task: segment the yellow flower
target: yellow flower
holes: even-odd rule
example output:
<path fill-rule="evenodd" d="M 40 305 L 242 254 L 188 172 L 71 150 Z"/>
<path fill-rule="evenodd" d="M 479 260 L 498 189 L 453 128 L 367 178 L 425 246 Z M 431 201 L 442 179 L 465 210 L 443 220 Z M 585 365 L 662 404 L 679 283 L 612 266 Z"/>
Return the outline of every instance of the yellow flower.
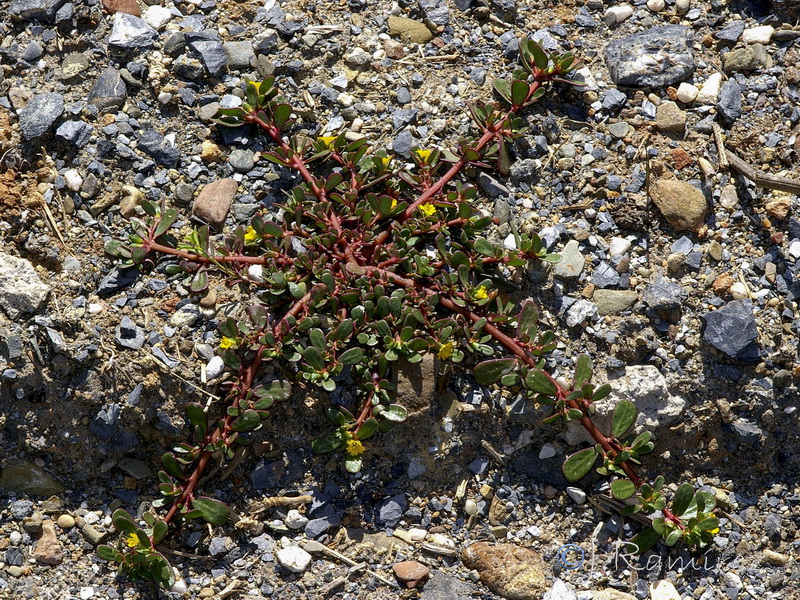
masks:
<path fill-rule="evenodd" d="M 244 239 L 246 243 L 253 242 L 257 240 L 259 236 L 256 231 L 252 226 L 248 226 L 248 227 L 244 235 Z"/>
<path fill-rule="evenodd" d="M 428 149 L 416 149 L 415 153 L 419 159 L 423 162 L 427 162 L 429 158 L 433 151 L 434 150 Z"/>
<path fill-rule="evenodd" d="M 474 295 L 477 300 L 482 300 L 488 298 L 488 291 L 486 287 L 482 285 L 481 284 L 475 291 Z"/>
<path fill-rule="evenodd" d="M 359 456 L 364 453 L 365 449 L 363 445 L 359 440 L 353 439 L 349 439 L 346 443 L 346 453 L 351 456 Z"/>
<path fill-rule="evenodd" d="M 718 532 L 719 534 L 720 529 L 717 527 L 708 532 L 714 535 L 716 535 Z"/>
<path fill-rule="evenodd" d="M 433 216 L 436 210 L 435 206 L 431 203 L 425 203 L 419 206 L 419 210 L 426 216 Z"/>
<path fill-rule="evenodd" d="M 377 156 L 373 158 L 376 166 L 378 166 L 383 169 L 387 168 L 392 158 L 388 157 L 383 157 Z"/>
<path fill-rule="evenodd" d="M 322 136 L 317 139 L 327 148 L 331 148 L 331 147 L 333 143 L 337 138 L 337 136 Z"/>
<path fill-rule="evenodd" d="M 441 345 L 438 351 L 437 355 L 439 359 L 446 360 L 452 357 L 454 350 L 454 344 L 451 342 L 447 342 Z"/>
<path fill-rule="evenodd" d="M 394 210 L 396 208 L 397 204 L 397 199 L 392 199 L 391 203 L 390 210 Z"/>
<path fill-rule="evenodd" d="M 125 538 L 126 543 L 128 547 L 132 548 L 138 546 L 140 542 L 139 538 L 135 532 L 130 532 L 132 533 L 127 534 Z"/>
<path fill-rule="evenodd" d="M 219 345 L 221 349 L 228 349 L 236 346 L 237 344 L 236 340 L 228 337 L 223 337 Z"/>

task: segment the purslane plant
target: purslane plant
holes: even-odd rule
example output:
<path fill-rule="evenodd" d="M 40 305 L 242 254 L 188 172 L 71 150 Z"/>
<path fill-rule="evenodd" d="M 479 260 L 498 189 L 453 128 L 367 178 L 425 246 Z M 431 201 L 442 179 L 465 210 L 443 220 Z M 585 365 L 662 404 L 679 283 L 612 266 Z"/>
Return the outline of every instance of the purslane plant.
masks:
<path fill-rule="evenodd" d="M 636 407 L 626 400 L 616 405 L 610 433 L 601 432 L 592 420 L 592 404 L 610 394 L 610 385 L 593 386 L 590 358 L 579 356 L 571 382 L 554 376 L 545 369 L 545 356 L 556 347 L 553 332 L 539 330 L 537 305 L 528 299 L 518 308 L 503 294 L 503 281 L 537 261 L 554 262 L 560 257 L 548 253 L 538 235 L 525 235 L 513 228 L 513 249 L 490 242 L 485 234 L 493 220 L 473 207 L 477 191 L 462 179 L 466 167 L 510 171 L 509 142 L 525 132 L 520 113 L 540 99 L 551 82 L 577 83 L 566 77 L 580 66 L 571 54 L 547 54 L 533 40 L 520 41 L 520 66 L 509 80 L 494 80 L 497 101 L 475 104 L 469 110 L 480 135 L 459 140 L 455 150 L 415 149 L 408 164 L 368 145 L 367 139 L 348 140 L 344 134 L 314 139 L 293 134 L 293 108 L 278 92 L 273 78 L 247 83 L 243 105 L 221 110 L 216 120 L 220 126 L 256 126 L 274 145 L 260 157 L 298 174 L 299 182 L 276 212 L 256 215 L 247 227 L 239 227 L 219 240 L 204 226 L 181 242 L 169 232 L 179 215 L 175 209 L 144 202 L 145 218 L 133 218 L 130 238 L 107 243 L 107 252 L 144 267 L 166 257 L 168 274 L 181 274 L 192 294 L 206 291 L 211 270 L 253 290 L 254 302 L 243 320 L 228 318 L 220 324 L 219 354 L 230 373 L 222 406 L 212 407 L 216 423 L 201 404 L 192 403 L 186 408 L 195 443 L 182 443 L 162 457 L 157 506 L 169 507 L 163 518 L 147 513 L 143 529 L 123 510 L 114 514 L 114 524 L 122 534 L 116 546 L 100 546 L 98 554 L 126 571 L 169 587 L 174 579 L 166 559 L 156 549 L 174 524 L 197 517 L 217 526 L 228 520 L 229 508 L 218 500 L 196 495 L 200 477 L 208 465 L 232 457 L 237 446 L 247 444 L 249 433 L 259 428 L 275 401 L 290 399 L 293 386 L 315 385 L 333 393 L 342 383 L 355 384 L 357 399 L 333 403 L 326 411 L 332 430 L 311 444 L 315 453 L 341 452 L 346 471 L 359 472 L 368 441 L 406 419 L 406 408 L 396 403 L 393 373 L 403 361 L 417 363 L 427 355 L 472 369 L 477 384 L 511 387 L 535 404 L 553 408 L 545 422 L 579 420 L 597 444 L 567 457 L 562 470 L 569 481 L 578 481 L 601 460 L 600 473 L 611 478 L 611 494 L 630 503 L 624 512 L 653 515 L 653 525 L 634 538 L 643 552 L 663 537 L 669 546 L 681 541 L 697 549 L 708 545 L 718 527 L 712 496 L 680 485 L 668 510 L 661 477 L 649 485 L 635 471 L 640 456 L 654 449 L 648 432 L 625 436 L 636 420 Z M 264 366 L 276 362 L 282 377 L 266 377 Z"/>

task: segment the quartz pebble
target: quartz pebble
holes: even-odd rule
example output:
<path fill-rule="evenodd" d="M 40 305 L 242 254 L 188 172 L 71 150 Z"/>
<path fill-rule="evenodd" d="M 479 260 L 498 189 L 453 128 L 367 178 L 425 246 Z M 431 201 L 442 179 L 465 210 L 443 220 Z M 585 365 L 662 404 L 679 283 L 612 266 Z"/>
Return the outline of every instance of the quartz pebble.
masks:
<path fill-rule="evenodd" d="M 755 43 L 766 44 L 770 42 L 775 31 L 774 27 L 770 25 L 761 26 L 744 29 L 741 35 L 741 41 L 747 44 L 753 44 Z"/>

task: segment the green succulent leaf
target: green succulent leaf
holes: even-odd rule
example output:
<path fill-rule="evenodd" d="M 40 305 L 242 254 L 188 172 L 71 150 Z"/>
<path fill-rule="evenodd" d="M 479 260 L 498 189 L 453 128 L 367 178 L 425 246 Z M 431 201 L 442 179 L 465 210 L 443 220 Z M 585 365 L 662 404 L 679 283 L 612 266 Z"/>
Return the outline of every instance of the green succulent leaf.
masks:
<path fill-rule="evenodd" d="M 495 359 L 484 361 L 475 366 L 474 373 L 475 378 L 478 384 L 483 385 L 488 385 L 497 382 L 505 375 L 511 372 L 516 366 L 516 360 L 511 358 L 505 358 L 503 359 Z"/>
<path fill-rule="evenodd" d="M 598 456 L 593 447 L 584 449 L 569 456 L 562 465 L 562 470 L 566 479 L 570 482 L 576 482 L 585 476 L 592 468 Z"/>
<path fill-rule="evenodd" d="M 117 509 L 112 515 L 112 521 L 115 527 L 119 532 L 127 534 L 136 532 L 136 525 L 130 515 L 123 509 Z"/>
<path fill-rule="evenodd" d="M 635 485 L 630 480 L 624 479 L 619 479 L 612 482 L 610 487 L 613 497 L 619 500 L 623 500 L 630 497 L 635 493 L 636 489 Z"/>
<path fill-rule="evenodd" d="M 649 527 L 633 537 L 631 543 L 635 544 L 638 548 L 636 553 L 640 555 L 653 547 L 657 543 L 661 536 L 653 527 Z"/>
<path fill-rule="evenodd" d="M 343 443 L 341 437 L 336 434 L 331 434 L 322 438 L 318 438 L 312 441 L 312 451 L 317 454 L 324 454 L 329 453 L 342 447 Z"/>
<path fill-rule="evenodd" d="M 201 496 L 193 499 L 192 504 L 192 508 L 200 511 L 202 519 L 214 526 L 221 526 L 227 521 L 230 515 L 230 508 L 224 503 L 215 499 Z"/>
<path fill-rule="evenodd" d="M 117 554 L 117 551 L 112 547 L 108 545 L 101 545 L 97 547 L 96 552 L 99 558 L 110 562 L 114 562 Z"/>
<path fill-rule="evenodd" d="M 153 527 L 153 544 L 156 545 L 160 544 L 166 536 L 168 532 L 169 528 L 166 522 L 162 520 L 157 520 Z"/>
<path fill-rule="evenodd" d="M 582 354 L 578 356 L 576 364 L 574 379 L 574 385 L 575 389 L 579 389 L 591 381 L 593 368 L 591 358 L 587 355 Z"/>
<path fill-rule="evenodd" d="M 677 516 L 682 516 L 688 509 L 694 497 L 694 489 L 692 485 L 688 483 L 681 484 L 676 491 L 672 501 L 672 512 Z"/>
<path fill-rule="evenodd" d="M 636 420 L 637 414 L 637 410 L 635 404 L 628 400 L 621 400 L 616 406 L 613 413 L 612 422 L 612 435 L 616 438 L 621 438 L 630 428 Z"/>
<path fill-rule="evenodd" d="M 526 376 L 525 380 L 525 384 L 527 388 L 533 391 L 546 396 L 555 396 L 558 390 L 557 386 L 547 374 L 542 369 L 531 369 Z"/>
<path fill-rule="evenodd" d="M 260 415 L 256 410 L 248 409 L 243 412 L 231 425 L 231 430 L 239 432 L 244 432 L 251 431 L 259 426 L 261 421 Z"/>

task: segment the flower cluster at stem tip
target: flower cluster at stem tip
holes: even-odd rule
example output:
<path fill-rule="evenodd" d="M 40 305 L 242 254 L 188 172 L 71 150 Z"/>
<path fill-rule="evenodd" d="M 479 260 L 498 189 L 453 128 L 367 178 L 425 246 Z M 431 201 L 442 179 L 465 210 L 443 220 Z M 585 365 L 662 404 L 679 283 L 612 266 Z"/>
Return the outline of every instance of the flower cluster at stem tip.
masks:
<path fill-rule="evenodd" d="M 358 440 L 350 438 L 346 443 L 346 453 L 351 456 L 359 456 L 364 453 L 365 449 L 362 443 Z"/>

